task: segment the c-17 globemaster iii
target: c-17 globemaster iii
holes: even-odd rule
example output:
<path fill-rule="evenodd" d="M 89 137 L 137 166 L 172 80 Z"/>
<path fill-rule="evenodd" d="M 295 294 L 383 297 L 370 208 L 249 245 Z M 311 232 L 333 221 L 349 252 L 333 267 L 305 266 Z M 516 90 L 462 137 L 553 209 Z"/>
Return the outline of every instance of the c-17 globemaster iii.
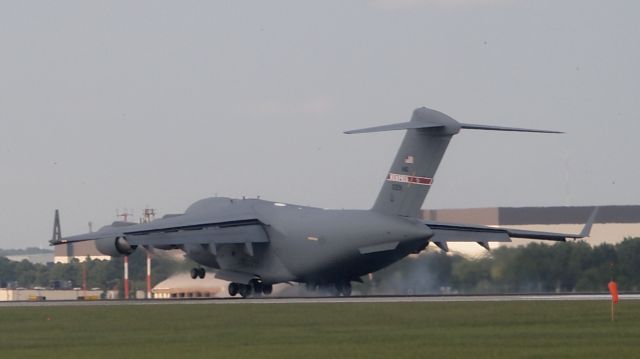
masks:
<path fill-rule="evenodd" d="M 431 186 L 438 166 L 452 137 L 462 129 L 552 133 L 559 132 L 460 123 L 443 113 L 425 108 L 417 108 L 408 122 L 351 131 L 347 134 L 397 130 L 406 130 L 406 134 L 372 208 L 368 210 L 332 210 L 254 199 L 208 198 L 193 203 L 183 214 L 171 215 L 146 223 L 115 222 L 95 232 L 63 238 L 55 231 L 51 244 L 55 245 L 94 240 L 99 251 L 109 256 L 128 256 L 138 247 L 163 250 L 180 249 L 191 259 L 203 266 L 192 270 L 192 278 L 205 277 L 205 267 L 213 268 L 216 277 L 229 281 L 229 294 L 244 297 L 271 293 L 273 284 L 285 282 L 306 283 L 308 288 L 322 287 L 344 296 L 350 295 L 352 282 L 408 256 L 422 251 L 432 242 L 446 252 L 448 242 L 476 242 L 489 250 L 488 241 L 508 242 L 514 237 L 558 241 L 589 236 L 595 210 L 580 234 L 566 234 L 426 221 L 420 218 L 420 209 Z"/>

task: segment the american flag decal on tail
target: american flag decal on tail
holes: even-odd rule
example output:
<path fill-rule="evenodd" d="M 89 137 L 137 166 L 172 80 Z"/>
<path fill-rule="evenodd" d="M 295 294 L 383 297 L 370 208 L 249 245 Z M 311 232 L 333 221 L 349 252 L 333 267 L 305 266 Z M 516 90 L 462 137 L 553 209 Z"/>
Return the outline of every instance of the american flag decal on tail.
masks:
<path fill-rule="evenodd" d="M 401 174 L 389 173 L 387 177 L 387 181 L 405 183 L 421 185 L 430 186 L 433 182 L 432 178 L 416 176 L 408 175 Z"/>

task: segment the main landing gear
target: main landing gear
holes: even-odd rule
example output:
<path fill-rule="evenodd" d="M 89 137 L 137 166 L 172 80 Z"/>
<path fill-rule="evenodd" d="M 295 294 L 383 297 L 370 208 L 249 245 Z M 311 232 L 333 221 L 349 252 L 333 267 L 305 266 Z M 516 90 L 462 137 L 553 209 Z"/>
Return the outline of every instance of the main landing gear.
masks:
<path fill-rule="evenodd" d="M 315 284 L 317 283 L 306 283 L 306 289 L 311 292 L 320 291 L 320 295 L 325 295 L 337 297 L 338 296 L 342 296 L 346 297 L 351 296 L 352 291 L 352 287 L 350 281 L 341 281 L 343 282 Z"/>
<path fill-rule="evenodd" d="M 338 294 L 347 297 L 351 295 L 352 291 L 351 283 L 349 281 L 345 282 L 339 282 L 335 284 Z"/>
<path fill-rule="evenodd" d="M 271 284 L 265 284 L 254 279 L 248 284 L 244 284 L 238 283 L 233 282 L 229 284 L 228 291 L 230 296 L 236 296 L 238 293 L 242 298 L 253 297 L 259 297 L 262 295 L 268 295 L 272 293 L 273 288 Z"/>
<path fill-rule="evenodd" d="M 190 272 L 191 278 L 194 279 L 198 278 L 202 279 L 205 277 L 206 273 L 205 269 L 201 267 L 197 267 L 199 268 L 192 268 Z"/>

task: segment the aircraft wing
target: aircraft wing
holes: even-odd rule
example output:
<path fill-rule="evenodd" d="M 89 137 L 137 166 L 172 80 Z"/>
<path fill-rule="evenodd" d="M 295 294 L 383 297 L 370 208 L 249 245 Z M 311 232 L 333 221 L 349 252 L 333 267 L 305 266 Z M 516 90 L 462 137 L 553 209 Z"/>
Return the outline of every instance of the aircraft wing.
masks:
<path fill-rule="evenodd" d="M 162 246 L 179 245 L 191 243 L 202 244 L 253 243 L 259 243 L 270 242 L 261 222 L 255 218 L 232 221 L 173 227 L 143 230 L 129 231 L 124 233 L 127 240 L 131 245 L 154 246 Z"/>
<path fill-rule="evenodd" d="M 92 232 L 55 239 L 55 238 L 50 241 L 50 245 L 56 245 L 93 240 L 97 240 L 105 238 L 114 238 L 119 236 L 123 236 L 123 233 L 126 229 L 122 227 L 133 226 L 137 224 L 136 223 L 126 222 L 114 222 L 110 225 L 100 228 L 97 232 Z"/>
<path fill-rule="evenodd" d="M 487 242 L 510 242 L 512 238 L 520 238 L 544 240 L 557 241 L 566 241 L 567 238 L 584 238 L 589 236 L 593 222 L 597 214 L 598 208 L 595 208 L 581 232 L 577 234 L 571 234 L 551 232 L 534 231 L 477 225 L 448 223 L 433 221 L 423 221 L 434 232 L 434 236 L 430 240 L 444 250 L 448 250 L 446 242 L 476 242 L 485 248 L 489 249 Z"/>
<path fill-rule="evenodd" d="M 256 243 L 269 241 L 260 221 L 254 216 L 238 216 L 226 218 L 196 218 L 180 215 L 166 219 L 160 219 L 149 223 L 139 224 L 124 222 L 115 222 L 111 225 L 103 227 L 95 232 L 61 238 L 56 241 L 51 241 L 52 245 L 62 244 L 107 238 L 125 237 L 128 243 L 132 245 L 151 246 L 162 246 L 181 245 L 189 243 L 214 243 L 218 244 L 229 243 Z"/>

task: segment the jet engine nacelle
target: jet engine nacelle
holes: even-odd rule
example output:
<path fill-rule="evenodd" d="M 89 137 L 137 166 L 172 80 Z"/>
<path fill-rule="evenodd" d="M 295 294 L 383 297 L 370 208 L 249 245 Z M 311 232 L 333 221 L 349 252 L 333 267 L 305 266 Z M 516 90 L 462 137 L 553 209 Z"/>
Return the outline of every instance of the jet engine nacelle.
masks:
<path fill-rule="evenodd" d="M 125 255 L 129 255 L 133 253 L 137 246 L 129 244 L 125 237 L 116 237 L 115 239 L 111 238 L 105 238 L 96 240 L 96 247 L 98 251 L 105 255 L 108 255 L 114 257 L 119 257 Z"/>

